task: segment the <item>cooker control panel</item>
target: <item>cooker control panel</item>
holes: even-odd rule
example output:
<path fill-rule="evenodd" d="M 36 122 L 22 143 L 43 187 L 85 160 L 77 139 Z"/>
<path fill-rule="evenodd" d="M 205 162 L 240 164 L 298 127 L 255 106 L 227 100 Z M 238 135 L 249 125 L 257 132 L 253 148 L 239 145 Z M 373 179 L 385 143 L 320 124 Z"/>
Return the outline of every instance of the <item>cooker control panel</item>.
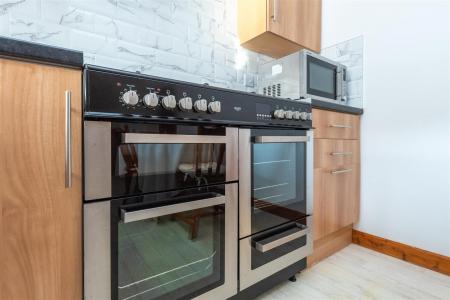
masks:
<path fill-rule="evenodd" d="M 175 121 L 247 125 L 276 126 L 284 125 L 290 127 L 311 128 L 311 104 L 304 101 L 294 101 L 213 87 L 154 77 L 133 73 L 88 66 L 84 71 L 85 101 L 85 117 L 109 117 L 144 118 L 151 120 L 159 120 L 166 119 Z"/>

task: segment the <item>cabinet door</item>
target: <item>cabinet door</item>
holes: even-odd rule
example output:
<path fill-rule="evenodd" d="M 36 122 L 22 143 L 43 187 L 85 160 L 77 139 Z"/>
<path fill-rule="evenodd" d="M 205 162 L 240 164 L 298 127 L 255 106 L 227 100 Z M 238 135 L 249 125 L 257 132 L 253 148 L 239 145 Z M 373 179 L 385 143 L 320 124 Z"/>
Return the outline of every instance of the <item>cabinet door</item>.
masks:
<path fill-rule="evenodd" d="M 5 59 L 0 59 L 0 161 L 0 204 L 1 208 L 0 231 L 1 240 L 0 249 L 1 299 L 81 299 L 82 260 L 81 247 L 81 77 L 81 71 L 51 66 Z M 71 92 L 70 122 L 68 134 L 71 130 L 71 158 L 66 151 L 66 90 Z M 70 187 L 66 185 L 66 157 L 72 161 L 72 182 Z"/>
<path fill-rule="evenodd" d="M 317 52 L 320 52 L 321 32 L 321 0 L 267 0 L 267 26 L 268 30 L 284 38 L 292 41 L 304 47 Z"/>
<path fill-rule="evenodd" d="M 317 240 L 357 221 L 359 208 L 359 164 L 355 164 L 337 168 L 316 168 L 314 171 L 314 202 L 313 206 L 314 240 Z"/>

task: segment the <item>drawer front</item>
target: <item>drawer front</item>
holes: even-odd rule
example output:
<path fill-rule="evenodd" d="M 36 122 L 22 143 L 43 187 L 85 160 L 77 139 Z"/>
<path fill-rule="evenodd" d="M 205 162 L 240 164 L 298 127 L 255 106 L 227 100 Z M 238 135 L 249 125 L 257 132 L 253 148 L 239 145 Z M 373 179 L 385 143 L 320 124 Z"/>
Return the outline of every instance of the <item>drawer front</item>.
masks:
<path fill-rule="evenodd" d="M 359 140 L 346 140 L 324 139 L 315 139 L 314 144 L 314 168 L 335 168 L 342 167 L 346 165 L 359 164 L 360 162 L 360 144 Z"/>
<path fill-rule="evenodd" d="M 337 168 L 316 168 L 314 171 L 314 198 L 313 219 L 314 229 L 313 236 L 314 240 L 319 239 L 357 221 L 359 214 L 359 205 L 360 185 L 359 181 L 360 167 L 358 163 Z"/>
<path fill-rule="evenodd" d="M 313 109 L 313 119 L 314 137 L 320 139 L 324 138 L 333 139 L 360 139 L 360 117 L 356 115 L 347 114 L 328 111 L 316 109 Z"/>

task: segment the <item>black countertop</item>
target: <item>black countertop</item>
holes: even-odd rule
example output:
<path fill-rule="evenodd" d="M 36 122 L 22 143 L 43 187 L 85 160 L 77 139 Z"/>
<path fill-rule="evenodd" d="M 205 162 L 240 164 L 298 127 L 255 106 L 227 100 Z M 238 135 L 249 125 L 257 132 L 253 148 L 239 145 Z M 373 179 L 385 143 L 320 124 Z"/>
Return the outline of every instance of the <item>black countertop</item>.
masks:
<path fill-rule="evenodd" d="M 83 52 L 55 47 L 32 42 L 28 42 L 4 37 L 0 37 L 0 56 L 11 57 L 28 60 L 38 61 L 53 64 L 72 67 L 81 69 L 83 66 Z"/>
<path fill-rule="evenodd" d="M 312 107 L 314 108 L 339 112 L 358 115 L 362 115 L 363 113 L 363 109 L 334 103 L 316 100 L 312 100 Z"/>

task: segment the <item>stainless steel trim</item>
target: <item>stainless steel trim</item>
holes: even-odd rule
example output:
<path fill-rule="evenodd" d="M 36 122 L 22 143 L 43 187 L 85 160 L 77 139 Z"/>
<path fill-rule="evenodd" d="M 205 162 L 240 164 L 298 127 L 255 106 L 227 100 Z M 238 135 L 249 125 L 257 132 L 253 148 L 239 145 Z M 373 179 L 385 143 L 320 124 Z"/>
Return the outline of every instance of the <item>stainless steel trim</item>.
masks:
<path fill-rule="evenodd" d="M 349 156 L 353 155 L 353 152 L 331 152 L 330 155 L 335 156 Z"/>
<path fill-rule="evenodd" d="M 86 201 L 111 197 L 112 192 L 111 173 L 111 122 L 85 121 L 84 126 L 84 166 L 85 170 L 84 183 L 84 193 Z"/>
<path fill-rule="evenodd" d="M 273 22 L 277 22 L 278 11 L 279 1 L 277 0 L 273 0 L 272 6 L 273 6 L 272 14 L 271 18 L 272 17 Z"/>
<path fill-rule="evenodd" d="M 310 232 L 310 229 L 306 226 L 304 226 L 296 232 L 293 233 L 289 235 L 269 243 L 264 244 L 260 242 L 255 242 L 255 247 L 258 251 L 262 252 L 266 252 L 282 245 L 299 238 L 306 235 L 306 234 Z"/>
<path fill-rule="evenodd" d="M 311 254 L 313 250 L 313 239 L 312 234 L 313 230 L 312 217 L 307 217 L 306 225 L 311 230 L 306 235 L 307 242 L 305 246 L 297 249 L 289 253 L 270 262 L 252 270 L 251 265 L 252 237 L 250 236 L 239 241 L 239 252 L 240 262 L 239 267 L 240 277 L 239 286 L 240 290 L 246 289 L 256 283 L 281 270 L 295 263 Z"/>
<path fill-rule="evenodd" d="M 72 156 L 71 133 L 71 91 L 67 90 L 65 92 L 65 187 L 69 189 L 72 185 Z"/>
<path fill-rule="evenodd" d="M 237 182 L 232 184 L 227 184 L 225 188 L 225 195 L 226 199 L 225 206 L 225 240 L 226 238 L 225 247 L 225 280 L 224 284 L 214 289 L 199 296 L 195 299 L 209 300 L 210 299 L 227 299 L 236 294 L 238 289 L 238 283 L 237 279 L 238 269 L 238 212 L 238 186 Z"/>
<path fill-rule="evenodd" d="M 250 129 L 239 129 L 239 214 L 240 218 L 239 227 L 239 239 L 250 235 L 251 233 L 251 188 L 251 133 Z"/>
<path fill-rule="evenodd" d="M 329 127 L 336 128 L 351 129 L 352 127 L 351 125 L 337 124 L 329 124 Z"/>
<path fill-rule="evenodd" d="M 312 215 L 313 213 L 313 189 L 314 191 L 313 184 L 313 180 L 314 176 L 313 172 L 314 168 L 313 166 L 314 158 L 313 139 L 314 141 L 313 135 L 313 131 L 311 130 L 307 132 L 307 136 L 310 138 L 311 142 L 306 144 L 306 196 L 307 206 L 306 210 L 308 215 Z"/>
<path fill-rule="evenodd" d="M 111 299 L 111 250 L 110 205 L 110 201 L 97 202 L 84 204 L 84 294 L 84 299 L 88 300 L 107 299 Z"/>
<path fill-rule="evenodd" d="M 255 139 L 255 143 L 292 143 L 305 142 L 309 142 L 310 138 L 307 136 L 256 136 Z"/>
<path fill-rule="evenodd" d="M 226 158 L 225 162 L 226 166 L 226 181 L 234 181 L 238 180 L 239 176 L 239 167 L 238 163 L 239 159 L 239 128 L 226 127 Z"/>
<path fill-rule="evenodd" d="M 333 170 L 329 172 L 333 175 L 337 174 L 348 173 L 354 170 L 350 168 L 351 169 L 345 169 Z"/>
<path fill-rule="evenodd" d="M 223 196 L 219 196 L 217 197 L 209 198 L 195 201 L 177 204 L 164 206 L 155 208 L 145 209 L 137 211 L 129 212 L 123 209 L 121 211 L 121 219 L 123 223 L 126 223 L 149 219 L 158 217 L 177 213 L 187 211 L 208 207 L 225 203 L 227 197 Z"/>
<path fill-rule="evenodd" d="M 226 143 L 226 136 L 193 135 L 167 134 L 154 134 L 132 133 L 123 133 L 122 136 L 122 143 L 156 144 L 201 144 L 218 143 L 216 144 Z"/>

